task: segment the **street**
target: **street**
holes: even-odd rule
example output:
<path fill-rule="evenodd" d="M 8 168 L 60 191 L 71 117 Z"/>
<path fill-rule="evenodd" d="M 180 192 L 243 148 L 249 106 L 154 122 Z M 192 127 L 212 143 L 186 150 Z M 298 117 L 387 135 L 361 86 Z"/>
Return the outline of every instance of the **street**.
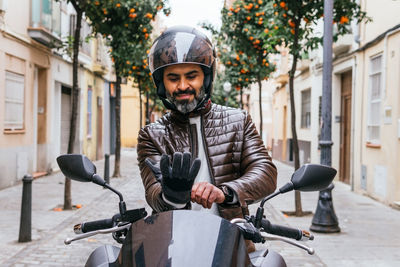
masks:
<path fill-rule="evenodd" d="M 110 235 L 97 236 L 74 242 L 70 245 L 64 245 L 63 240 L 74 235 L 72 230 L 73 225 L 80 222 L 108 218 L 118 212 L 118 199 L 117 195 L 94 184 L 73 182 L 72 187 L 72 199 L 74 205 L 81 204 L 82 208 L 70 211 L 54 211 L 63 201 L 64 177 L 58 172 L 33 181 L 32 226 L 32 242 L 17 243 L 18 236 L 22 186 L 18 185 L 0 191 L 1 228 L 0 237 L 0 266 L 83 266 L 92 250 L 103 244 L 117 244 Z M 306 244 L 317 250 L 313 257 L 297 247 L 276 241 L 268 243 L 272 249 L 282 254 L 289 266 L 400 266 L 400 234 L 397 228 L 400 223 L 400 212 L 366 197 L 351 192 L 349 186 L 338 182 L 333 192 L 333 201 L 341 230 L 338 234 L 315 234 L 315 240 Z M 137 165 L 135 149 L 124 149 L 122 153 L 121 178 L 111 178 L 111 185 L 122 192 L 128 209 L 143 207 L 150 213 L 150 209 L 144 201 L 144 192 Z M 312 216 L 298 218 L 282 216 L 281 210 L 292 210 L 294 206 L 294 195 L 289 193 L 284 196 L 279 196 L 266 203 L 265 209 L 267 218 L 273 222 L 309 230 Z M 303 210 L 314 212 L 317 204 L 318 193 L 302 193 Z M 279 172 L 278 184 L 282 185 L 290 178 L 291 170 L 289 166 L 276 162 Z M 96 162 L 98 172 L 102 177 L 104 160 Z M 251 214 L 255 212 L 257 204 L 251 206 Z M 109 165 L 113 168 L 113 156 Z"/>

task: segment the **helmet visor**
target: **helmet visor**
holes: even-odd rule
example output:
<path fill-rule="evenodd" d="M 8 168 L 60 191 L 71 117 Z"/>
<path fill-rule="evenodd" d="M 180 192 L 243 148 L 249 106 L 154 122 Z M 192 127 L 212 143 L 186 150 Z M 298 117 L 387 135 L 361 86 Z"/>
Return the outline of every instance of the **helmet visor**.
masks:
<path fill-rule="evenodd" d="M 171 65 L 183 63 L 189 63 L 200 64 L 210 68 L 215 60 L 212 45 L 204 39 L 194 34 L 186 32 L 177 32 L 175 33 L 167 34 L 157 39 L 153 45 L 149 54 L 149 66 L 151 73 L 153 73 L 160 68 Z"/>

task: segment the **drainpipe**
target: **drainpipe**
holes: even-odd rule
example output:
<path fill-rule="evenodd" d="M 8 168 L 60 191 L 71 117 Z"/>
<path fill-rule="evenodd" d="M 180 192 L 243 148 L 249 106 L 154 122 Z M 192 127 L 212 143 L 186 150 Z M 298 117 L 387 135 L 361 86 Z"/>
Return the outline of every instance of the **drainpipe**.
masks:
<path fill-rule="evenodd" d="M 352 155 L 351 160 L 351 190 L 354 191 L 354 180 L 355 174 L 354 176 L 355 164 L 354 156 L 355 146 L 355 121 L 354 119 L 356 114 L 355 103 L 357 98 L 356 95 L 357 92 L 356 87 L 357 64 L 357 56 L 355 55 L 353 56 L 353 60 L 352 73 L 353 71 L 352 77 L 354 77 L 352 80 L 352 110 L 351 135 L 351 145 L 352 143 L 350 154 Z M 360 46 L 360 24 L 358 24 L 353 19 L 352 23 L 352 27 L 354 34 L 354 41 L 356 44 L 353 50 L 357 50 Z M 360 6 L 360 0 L 356 0 L 356 4 Z"/>
<path fill-rule="evenodd" d="M 356 55 L 353 56 L 352 77 L 353 77 L 352 82 L 352 108 L 351 115 L 352 113 L 351 130 L 351 148 L 350 155 L 353 155 L 350 157 L 351 163 L 351 191 L 354 191 L 354 162 L 355 162 L 354 158 L 355 142 L 354 143 L 355 135 L 355 120 L 354 120 L 356 113 L 355 115 L 356 110 L 355 105 L 355 100 L 357 99 L 356 94 L 357 90 L 356 89 L 356 85 L 357 65 L 357 59 Z"/>
<path fill-rule="evenodd" d="M 382 99 L 385 99 L 387 94 L 386 91 L 387 91 L 386 87 L 387 75 L 387 57 L 388 47 L 388 43 L 387 41 L 389 36 L 394 34 L 400 31 L 400 28 L 398 28 L 394 30 L 389 32 L 385 35 L 384 42 L 383 61 L 383 66 L 384 68 L 382 85 L 383 91 Z"/>

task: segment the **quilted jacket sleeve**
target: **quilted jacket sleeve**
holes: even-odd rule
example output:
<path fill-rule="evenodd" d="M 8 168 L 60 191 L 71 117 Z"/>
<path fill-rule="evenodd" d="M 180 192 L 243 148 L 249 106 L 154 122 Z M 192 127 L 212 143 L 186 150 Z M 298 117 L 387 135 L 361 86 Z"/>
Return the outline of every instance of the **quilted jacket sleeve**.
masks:
<path fill-rule="evenodd" d="M 243 144 L 240 162 L 240 170 L 242 170 L 239 178 L 222 184 L 225 185 L 235 191 L 239 199 L 240 205 L 244 207 L 254 202 L 259 200 L 275 191 L 277 180 L 277 171 L 275 166 L 272 162 L 272 160 L 267 151 L 260 136 L 257 131 L 255 125 L 252 121 L 250 116 L 246 112 L 245 117 L 243 136 Z"/>
<path fill-rule="evenodd" d="M 145 193 L 146 201 L 155 212 L 160 212 L 174 209 L 174 207 L 168 204 L 164 201 L 162 197 L 161 184 L 157 180 L 155 176 L 149 167 L 145 164 L 145 159 L 148 158 L 155 162 L 160 162 L 161 156 L 163 152 L 161 148 L 157 146 L 150 136 L 147 127 L 140 129 L 138 138 L 138 142 L 137 151 L 138 155 L 139 167 L 143 184 L 145 189 Z"/>

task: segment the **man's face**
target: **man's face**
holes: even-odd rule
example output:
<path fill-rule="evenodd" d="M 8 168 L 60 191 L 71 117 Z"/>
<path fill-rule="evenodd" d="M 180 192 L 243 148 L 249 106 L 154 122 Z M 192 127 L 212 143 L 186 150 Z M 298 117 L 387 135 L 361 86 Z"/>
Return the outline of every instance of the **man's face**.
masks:
<path fill-rule="evenodd" d="M 200 66 L 196 64 L 177 64 L 169 66 L 164 69 L 163 77 L 163 81 L 166 91 L 167 99 L 175 105 L 179 111 L 185 114 L 190 112 L 194 110 L 198 103 L 203 99 L 205 92 L 204 87 L 203 89 L 204 74 Z"/>

